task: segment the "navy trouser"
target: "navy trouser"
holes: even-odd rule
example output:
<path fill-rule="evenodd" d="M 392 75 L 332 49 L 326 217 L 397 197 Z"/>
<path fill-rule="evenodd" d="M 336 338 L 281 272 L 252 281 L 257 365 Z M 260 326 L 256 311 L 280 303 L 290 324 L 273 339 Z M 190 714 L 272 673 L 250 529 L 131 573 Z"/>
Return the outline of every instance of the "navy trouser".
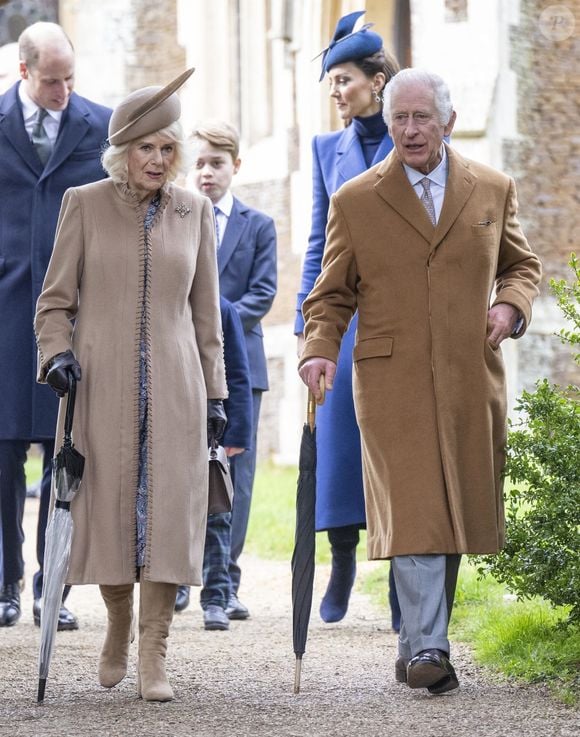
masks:
<path fill-rule="evenodd" d="M 208 515 L 203 564 L 203 587 L 200 593 L 200 601 L 203 611 L 210 605 L 216 605 L 225 609 L 230 595 L 230 580 L 228 570 L 230 556 L 231 513 L 221 513 Z"/>
<path fill-rule="evenodd" d="M 251 500 L 256 466 L 257 444 L 257 434 L 262 394 L 262 390 L 252 390 L 253 406 L 252 447 L 240 454 L 230 458 L 230 466 L 234 490 L 234 497 L 232 514 L 231 545 L 229 572 L 232 593 L 237 594 L 240 584 L 241 570 L 237 562 L 244 546 L 249 519 Z"/>
<path fill-rule="evenodd" d="M 18 440 L 0 440 L 0 497 L 2 524 L 4 584 L 17 583 L 24 575 L 24 567 L 23 546 L 24 538 L 23 521 L 26 490 L 25 465 L 31 442 Z M 51 484 L 51 461 L 54 454 L 54 440 L 45 440 L 40 443 L 43 449 L 43 471 L 37 529 L 37 539 L 36 550 L 39 569 L 34 575 L 33 586 L 34 598 L 40 598 L 42 587 L 42 571 L 44 556 L 45 533 L 50 502 Z"/>

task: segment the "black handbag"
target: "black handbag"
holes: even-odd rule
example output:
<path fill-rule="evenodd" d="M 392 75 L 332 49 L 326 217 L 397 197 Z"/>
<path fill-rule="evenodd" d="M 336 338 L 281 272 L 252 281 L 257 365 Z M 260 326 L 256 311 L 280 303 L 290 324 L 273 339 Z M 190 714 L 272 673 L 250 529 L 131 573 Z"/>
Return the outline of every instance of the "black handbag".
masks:
<path fill-rule="evenodd" d="M 217 444 L 211 445 L 208 450 L 209 456 L 209 479 L 208 502 L 208 514 L 215 514 L 231 512 L 232 508 L 234 490 L 227 457 L 224 447 Z"/>

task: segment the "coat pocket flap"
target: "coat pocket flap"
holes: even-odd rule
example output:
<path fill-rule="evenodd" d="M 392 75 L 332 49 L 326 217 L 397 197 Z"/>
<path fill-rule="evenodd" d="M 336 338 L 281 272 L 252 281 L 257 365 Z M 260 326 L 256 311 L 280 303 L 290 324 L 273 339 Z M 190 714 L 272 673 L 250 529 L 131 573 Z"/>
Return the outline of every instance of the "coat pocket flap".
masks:
<path fill-rule="evenodd" d="M 353 352 L 353 360 L 356 361 L 369 358 L 377 357 L 390 356 L 392 353 L 393 341 L 395 340 L 391 337 L 383 337 L 371 338 L 359 341 L 355 346 Z"/>

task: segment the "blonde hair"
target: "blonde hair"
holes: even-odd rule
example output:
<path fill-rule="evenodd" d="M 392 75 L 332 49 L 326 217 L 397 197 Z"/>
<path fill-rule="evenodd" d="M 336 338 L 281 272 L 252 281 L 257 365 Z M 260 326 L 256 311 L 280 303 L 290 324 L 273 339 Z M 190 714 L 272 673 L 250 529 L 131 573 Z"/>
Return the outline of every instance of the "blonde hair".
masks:
<path fill-rule="evenodd" d="M 194 143 L 196 139 L 207 141 L 211 146 L 229 152 L 234 162 L 238 159 L 240 146 L 239 133 L 235 127 L 223 121 L 217 120 L 208 120 L 196 125 L 191 133 L 190 138 Z"/>
<path fill-rule="evenodd" d="M 177 121 L 170 125 L 155 132 L 160 135 L 165 136 L 175 143 L 175 159 L 168 173 L 168 180 L 172 181 L 180 174 L 186 174 L 191 165 L 191 155 L 186 143 L 181 122 Z M 101 157 L 102 166 L 114 182 L 119 184 L 128 182 L 128 152 L 130 147 L 136 139 L 117 145 L 109 145 L 104 151 Z"/>

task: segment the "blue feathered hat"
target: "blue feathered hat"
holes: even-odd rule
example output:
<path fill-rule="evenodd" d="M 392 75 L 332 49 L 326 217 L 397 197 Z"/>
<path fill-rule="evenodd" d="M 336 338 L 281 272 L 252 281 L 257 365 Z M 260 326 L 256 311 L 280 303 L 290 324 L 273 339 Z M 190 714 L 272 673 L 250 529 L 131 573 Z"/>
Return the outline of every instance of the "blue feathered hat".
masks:
<path fill-rule="evenodd" d="M 332 66 L 340 63 L 362 59 L 375 53 L 383 47 L 383 41 L 380 35 L 369 30 L 373 23 L 365 24 L 358 31 L 352 32 L 356 22 L 366 11 L 356 11 L 342 17 L 338 22 L 333 36 L 328 47 L 317 56 L 323 55 L 320 82 Z"/>

